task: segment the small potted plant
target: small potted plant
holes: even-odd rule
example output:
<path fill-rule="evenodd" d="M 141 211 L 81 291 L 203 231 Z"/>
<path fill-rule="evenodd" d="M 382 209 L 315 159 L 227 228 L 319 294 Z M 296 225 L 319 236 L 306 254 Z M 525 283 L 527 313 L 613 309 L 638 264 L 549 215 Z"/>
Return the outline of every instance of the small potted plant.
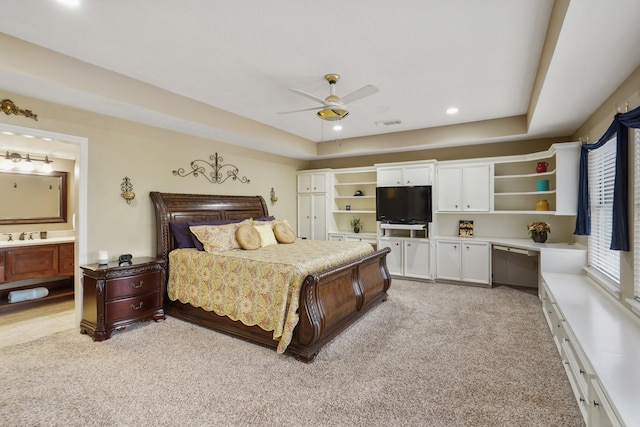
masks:
<path fill-rule="evenodd" d="M 546 242 L 548 235 L 551 231 L 549 223 L 544 222 L 534 222 L 527 225 L 527 228 L 529 232 L 530 237 L 532 238 L 534 242 L 542 243 Z"/>
<path fill-rule="evenodd" d="M 354 233 L 359 233 L 362 228 L 364 227 L 364 223 L 358 218 L 355 218 L 355 217 L 351 219 L 350 223 Z"/>

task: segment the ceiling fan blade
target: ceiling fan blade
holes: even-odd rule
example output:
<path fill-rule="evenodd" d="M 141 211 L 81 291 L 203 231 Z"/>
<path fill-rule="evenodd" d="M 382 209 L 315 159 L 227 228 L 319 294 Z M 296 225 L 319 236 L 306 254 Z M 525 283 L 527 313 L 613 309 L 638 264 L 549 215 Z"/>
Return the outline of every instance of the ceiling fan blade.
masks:
<path fill-rule="evenodd" d="M 326 106 L 328 103 L 327 101 L 321 98 L 317 97 L 313 95 L 297 89 L 290 89 L 288 90 L 292 92 L 302 96 L 313 100 L 322 104 Z"/>
<path fill-rule="evenodd" d="M 363 87 L 340 98 L 340 102 L 344 104 L 348 104 L 350 103 L 379 92 L 379 90 L 376 86 L 368 85 Z"/>
<path fill-rule="evenodd" d="M 315 110 L 319 110 L 327 107 L 323 106 L 318 106 L 316 107 L 312 107 L 310 108 L 293 110 L 289 111 L 277 112 L 277 114 L 289 114 L 299 112 Z"/>

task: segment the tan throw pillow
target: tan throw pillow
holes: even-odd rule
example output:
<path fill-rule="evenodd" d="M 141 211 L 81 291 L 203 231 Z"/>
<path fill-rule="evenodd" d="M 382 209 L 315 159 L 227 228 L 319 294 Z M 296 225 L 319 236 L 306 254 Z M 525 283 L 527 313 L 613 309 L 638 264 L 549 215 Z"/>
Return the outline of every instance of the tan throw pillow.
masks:
<path fill-rule="evenodd" d="M 261 242 L 260 233 L 250 224 L 242 224 L 236 231 L 236 239 L 242 249 L 247 250 L 255 250 L 261 248 Z"/>
<path fill-rule="evenodd" d="M 277 241 L 274 234 L 270 224 L 266 224 L 264 225 L 258 225 L 254 227 L 260 235 L 261 244 L 259 245 L 262 247 L 273 245 L 277 245 Z"/>
<path fill-rule="evenodd" d="M 292 243 L 296 240 L 296 236 L 292 229 L 286 221 L 278 222 L 278 223 L 274 224 L 273 229 L 274 234 L 278 242 L 286 244 Z"/>

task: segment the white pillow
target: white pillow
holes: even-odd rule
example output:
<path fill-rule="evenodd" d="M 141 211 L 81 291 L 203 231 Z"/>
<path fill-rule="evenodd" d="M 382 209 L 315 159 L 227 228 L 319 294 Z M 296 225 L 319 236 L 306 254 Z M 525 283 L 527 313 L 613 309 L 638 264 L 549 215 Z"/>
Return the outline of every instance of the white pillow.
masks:
<path fill-rule="evenodd" d="M 277 245 L 277 241 L 270 224 L 266 224 L 264 225 L 258 225 L 254 226 L 260 235 L 261 245 L 259 246 L 263 247 L 273 245 Z"/>

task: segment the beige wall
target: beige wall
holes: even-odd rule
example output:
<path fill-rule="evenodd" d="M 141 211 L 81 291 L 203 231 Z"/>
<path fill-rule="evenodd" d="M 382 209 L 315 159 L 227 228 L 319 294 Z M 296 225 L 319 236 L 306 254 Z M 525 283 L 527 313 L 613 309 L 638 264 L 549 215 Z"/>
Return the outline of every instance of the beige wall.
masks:
<path fill-rule="evenodd" d="M 149 196 L 150 191 L 221 194 L 260 195 L 267 201 L 270 213 L 279 218 L 286 218 L 296 226 L 296 171 L 306 167 L 306 162 L 176 133 L 63 106 L 15 94 L 0 92 L 0 97 L 12 99 L 18 105 L 27 107 L 39 115 L 38 122 L 19 116 L 1 116 L 0 122 L 16 126 L 27 127 L 88 138 L 87 215 L 87 262 L 94 262 L 99 250 L 108 250 L 111 258 L 123 253 L 130 253 L 136 256 L 155 256 L 154 214 Z M 181 167 L 188 169 L 191 161 L 197 159 L 206 159 L 217 151 L 226 164 L 238 166 L 240 175 L 251 179 L 249 185 L 230 180 L 222 184 L 213 184 L 202 177 L 175 177 L 172 171 Z M 130 178 L 137 196 L 129 206 L 120 195 L 120 186 L 125 175 Z M 271 187 L 275 189 L 279 199 L 275 206 L 268 201 Z"/>

